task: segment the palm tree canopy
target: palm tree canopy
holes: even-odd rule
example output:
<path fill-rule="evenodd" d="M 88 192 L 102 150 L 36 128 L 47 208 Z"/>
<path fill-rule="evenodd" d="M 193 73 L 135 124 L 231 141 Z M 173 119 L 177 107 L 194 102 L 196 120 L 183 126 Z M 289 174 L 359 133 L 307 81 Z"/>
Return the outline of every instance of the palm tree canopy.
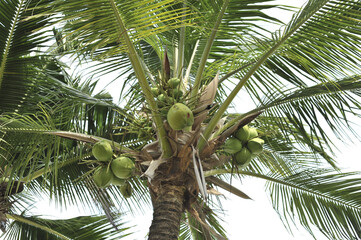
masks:
<path fill-rule="evenodd" d="M 177 233 L 180 239 L 224 239 L 227 235 L 215 210 L 220 207 L 217 188 L 222 188 L 246 200 L 251 197 L 231 185 L 233 179 L 241 179 L 247 176 L 265 180 L 274 207 L 287 227 L 297 220 L 312 234 L 315 226 L 329 239 L 355 239 L 361 237 L 360 172 L 342 173 L 334 156 L 334 136 L 344 139 L 358 137 L 350 119 L 359 117 L 360 112 L 361 2 L 357 0 L 309 0 L 299 9 L 274 3 L 270 0 L 239 1 L 235 0 L 212 1 L 152 0 L 83 0 L 8 0 L 0 3 L 0 184 L 4 189 L 0 196 L 0 225 L 9 228 L 6 236 L 10 239 L 38 238 L 49 234 L 51 239 L 84 239 L 91 235 L 96 239 L 111 239 L 123 236 L 122 231 L 126 229 L 118 219 L 122 212 L 157 208 L 169 189 L 180 195 Z M 52 220 L 23 214 L 21 205 L 11 204 L 11 199 L 18 199 L 46 194 L 60 205 L 74 203 L 104 214 L 64 220 Z M 95 157 L 93 145 L 98 142 L 110 144 L 112 159 L 123 157 L 133 160 L 132 177 L 125 180 L 114 175 L 101 187 L 95 176 L 100 169 L 109 172 L 114 161 L 101 161 Z M 236 152 L 227 152 L 224 143 L 246 125 L 254 129 L 264 147 L 245 162 L 237 156 L 241 149 L 252 149 L 248 138 Z M 174 130 L 167 112 L 176 103 L 182 103 L 189 109 L 188 116 L 192 121 Z M 107 91 L 96 92 L 100 76 L 109 76 L 119 85 L 121 104 L 117 104 Z M 236 97 L 241 95 L 253 102 L 244 104 L 243 112 L 231 112 Z M 294 14 L 287 24 L 268 12 L 273 9 Z M 66 64 L 82 69 L 79 74 L 74 73 Z M 86 225 L 76 234 L 74 228 Z M 7 219 L 13 220 L 9 226 Z"/>

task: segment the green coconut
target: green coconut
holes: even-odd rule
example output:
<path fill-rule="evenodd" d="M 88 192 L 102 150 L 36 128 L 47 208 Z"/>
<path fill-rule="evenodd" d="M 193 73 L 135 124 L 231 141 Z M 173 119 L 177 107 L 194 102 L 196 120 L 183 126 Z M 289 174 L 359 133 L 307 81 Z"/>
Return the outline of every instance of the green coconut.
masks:
<path fill-rule="evenodd" d="M 165 102 L 166 100 L 166 98 L 164 94 L 159 94 L 161 95 L 157 95 L 159 96 L 157 97 L 160 102 Z"/>
<path fill-rule="evenodd" d="M 184 132 L 190 132 L 192 130 L 192 126 L 188 126 L 182 129 Z"/>
<path fill-rule="evenodd" d="M 106 167 L 101 167 L 103 168 L 99 168 L 96 170 L 95 171 L 93 175 L 93 179 L 95 183 L 99 188 L 103 188 L 107 186 L 111 183 L 113 176 L 111 170 Z"/>
<path fill-rule="evenodd" d="M 193 125 L 194 121 L 194 117 L 192 111 L 185 105 L 181 103 L 175 103 L 169 110 L 167 114 L 167 120 L 171 128 L 175 130 L 181 130 L 188 127 Z"/>
<path fill-rule="evenodd" d="M 238 152 L 242 149 L 242 142 L 236 138 L 235 138 L 232 137 L 227 139 L 224 145 L 224 151 L 231 154 L 234 154 Z"/>
<path fill-rule="evenodd" d="M 155 87 L 151 88 L 151 91 L 154 96 L 158 96 L 159 94 L 159 89 Z"/>
<path fill-rule="evenodd" d="M 131 186 L 128 182 L 124 182 L 126 183 L 121 186 L 119 186 L 119 189 L 121 193 L 123 196 L 123 197 L 127 198 L 131 197 L 133 190 Z"/>
<path fill-rule="evenodd" d="M 252 153 L 245 147 L 240 150 L 242 151 L 237 152 L 235 155 L 235 157 L 237 164 L 240 164 L 244 166 L 248 165 L 252 158 Z"/>
<path fill-rule="evenodd" d="M 244 126 L 237 131 L 235 136 L 241 141 L 244 142 L 248 141 L 250 138 L 250 130 L 248 126 L 249 125 L 246 125 Z"/>
<path fill-rule="evenodd" d="M 112 161 L 110 166 L 113 173 L 116 177 L 122 179 L 126 179 L 132 176 L 133 173 L 135 168 L 135 165 L 131 159 L 127 157 L 118 157 Z"/>
<path fill-rule="evenodd" d="M 111 181 L 111 184 L 118 186 L 120 186 L 124 185 L 126 181 L 125 179 L 121 179 L 115 176 L 114 175 Z"/>
<path fill-rule="evenodd" d="M 176 78 L 172 78 L 168 80 L 168 86 L 173 89 L 177 87 L 178 87 L 178 86 L 180 83 L 180 79 Z"/>
<path fill-rule="evenodd" d="M 178 99 L 182 97 L 183 96 L 183 92 L 179 89 L 172 89 L 170 93 L 170 95 L 174 97 L 176 99 Z"/>
<path fill-rule="evenodd" d="M 251 128 L 249 128 L 249 132 L 250 134 L 249 139 L 252 139 L 258 136 L 258 133 L 256 128 L 249 127 Z"/>
<path fill-rule="evenodd" d="M 263 148 L 264 140 L 260 138 L 254 138 L 250 140 L 247 143 L 247 148 L 254 154 L 258 154 L 262 152 L 263 150 Z"/>
<path fill-rule="evenodd" d="M 95 158 L 99 161 L 107 161 L 111 159 L 112 158 L 113 152 L 111 145 L 106 141 L 100 141 L 96 143 L 95 143 L 92 149 L 92 152 Z"/>

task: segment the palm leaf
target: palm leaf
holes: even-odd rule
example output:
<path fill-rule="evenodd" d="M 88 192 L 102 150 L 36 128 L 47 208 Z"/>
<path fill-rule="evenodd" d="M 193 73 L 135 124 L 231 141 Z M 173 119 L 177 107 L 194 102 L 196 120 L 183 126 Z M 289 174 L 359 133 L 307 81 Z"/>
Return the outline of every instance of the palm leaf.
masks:
<path fill-rule="evenodd" d="M 6 239 L 12 240 L 31 239 L 64 239 L 68 240 L 73 239 L 119 239 L 128 236 L 129 234 L 125 233 L 129 228 L 124 227 L 124 223 L 119 221 L 117 224 L 118 231 L 110 225 L 105 216 L 83 216 L 67 219 L 52 220 L 34 216 L 30 217 L 22 215 L 8 215 L 9 218 L 14 220 L 10 225 L 8 230 L 5 234 Z"/>
<path fill-rule="evenodd" d="M 68 33 L 76 34 L 82 52 L 86 51 L 96 58 L 101 59 L 119 54 L 125 51 L 125 46 L 123 41 L 119 37 L 117 21 L 117 14 L 112 7 L 111 1 L 88 1 L 81 4 L 76 1 L 64 1 L 60 0 L 53 3 L 55 10 L 66 15 L 62 19 L 70 23 L 64 26 Z M 182 8 L 173 8 L 177 1 L 168 0 L 158 1 L 134 1 L 125 3 L 120 1 L 113 1 L 133 42 L 135 43 L 146 37 L 158 34 L 168 30 L 180 27 L 184 24 L 181 20 L 182 16 L 189 14 L 189 10 Z M 90 35 L 89 32 L 97 33 L 97 35 Z"/>
<path fill-rule="evenodd" d="M 296 128 L 301 136 L 296 136 L 296 140 L 307 145 L 316 152 L 323 154 L 325 150 L 321 142 L 324 142 L 331 149 L 329 138 L 329 131 L 325 127 L 325 121 L 330 129 L 335 133 L 337 137 L 341 138 L 345 129 L 349 129 L 357 137 L 349 120 L 350 115 L 359 116 L 359 97 L 360 81 L 359 76 L 355 76 L 324 84 L 319 84 L 305 88 L 290 90 L 281 95 L 270 95 L 263 105 L 254 111 L 266 110 L 264 113 L 265 116 L 270 116 L 269 120 L 273 119 L 282 131 L 287 132 L 286 136 L 292 135 L 296 135 Z M 290 130 L 290 124 L 294 126 L 294 130 Z M 306 128 L 309 128 L 309 134 L 306 133 Z M 321 122 L 320 117 L 323 117 L 324 121 Z M 327 155 L 324 155 L 325 159 L 328 159 Z"/>
<path fill-rule="evenodd" d="M 288 222 L 295 217 L 299 218 L 302 225 L 312 234 L 311 225 L 316 225 L 329 239 L 355 239 L 360 237 L 360 231 L 361 227 L 359 219 L 361 215 L 360 202 L 360 193 L 359 189 L 361 181 L 357 176 L 360 173 L 341 173 L 325 172 L 319 170 L 317 171 L 307 171 L 296 174 L 283 179 L 276 176 L 270 181 L 269 188 L 273 202 L 274 207 L 282 217 L 284 221 Z"/>
<path fill-rule="evenodd" d="M 318 153 L 334 167 L 336 167 L 335 162 L 326 151 L 332 151 L 333 146 L 330 140 L 331 129 L 338 138 L 342 138 L 347 128 L 356 138 L 357 136 L 349 119 L 351 115 L 359 116 L 359 111 L 360 107 L 359 100 L 360 79 L 358 75 L 346 78 L 306 87 L 289 89 L 281 94 L 271 93 L 265 96 L 258 107 L 246 114 L 263 111 L 262 116 L 258 118 L 260 124 L 257 128 L 265 126 L 264 131 L 272 133 L 269 129 L 273 129 L 273 132 L 280 130 L 289 142 L 295 141 L 309 148 L 314 152 Z M 241 120 L 244 115 L 237 115 L 231 122 L 236 122 Z M 325 122 L 329 127 L 329 129 L 325 128 Z M 320 120 L 322 116 L 324 121 Z"/>
<path fill-rule="evenodd" d="M 358 38 L 353 29 L 349 34 L 348 29 L 350 25 L 358 25 L 360 15 L 348 17 L 347 24 L 343 25 L 331 26 L 327 25 L 331 18 L 338 18 L 339 15 L 344 16 L 349 9 L 353 13 L 359 9 L 357 1 L 347 1 L 348 4 L 339 4 L 332 1 L 309 1 L 303 10 L 296 14 L 293 20 L 288 24 L 283 33 L 276 33 L 272 39 L 259 41 L 262 44 L 254 44 L 258 47 L 256 52 L 253 47 L 251 51 L 256 53 L 251 58 L 250 62 L 255 62 L 245 69 L 239 74 L 241 80 L 229 95 L 225 102 L 221 106 L 219 111 L 213 118 L 205 132 L 205 138 L 209 137 L 214 127 L 236 95 L 249 79 L 254 78 L 248 85 L 248 89 L 251 94 L 259 98 L 259 92 L 266 93 L 280 91 L 283 85 L 281 78 L 277 78 L 272 72 L 278 70 L 267 67 L 268 60 L 274 58 L 281 59 L 287 59 L 288 56 L 298 56 L 290 62 L 285 61 L 278 65 L 283 69 L 287 69 L 290 64 L 305 75 L 315 75 L 312 69 L 321 69 L 322 73 L 316 76 L 322 81 L 328 81 L 327 77 L 332 77 L 345 75 L 345 71 L 334 66 L 332 58 L 329 54 L 339 54 L 343 56 L 345 61 L 353 65 L 358 58 L 358 47 L 354 44 L 344 44 L 341 50 L 330 49 L 323 41 L 316 40 L 321 52 L 317 55 L 309 53 L 312 51 L 302 52 L 304 48 L 298 45 L 288 49 L 289 45 L 300 43 L 298 35 L 315 29 L 309 26 L 315 22 L 326 25 L 329 32 L 333 33 L 343 30 L 347 32 L 347 41 L 355 42 Z M 324 14 L 323 8 L 330 9 L 327 14 Z M 308 38 L 303 38 L 308 47 Z M 294 53 L 292 49 L 298 49 L 299 53 Z M 201 149 L 205 142 L 200 141 Z M 309 56 L 314 56 L 314 59 L 307 59 Z M 302 81 L 296 81 L 292 78 L 293 83 Z M 287 50 L 291 52 L 287 56 Z M 305 66 L 305 62 L 310 62 Z M 346 70 L 355 70 L 350 68 Z M 288 70 L 288 73 L 292 72 Z"/>
<path fill-rule="evenodd" d="M 54 130 L 54 125 L 48 122 L 52 120 L 44 113 L 43 117 L 32 115 L 19 117 L 16 119 L 2 117 L 6 125 L 0 129 L 6 133 L 5 136 L 7 147 L 3 148 L 2 155 L 5 159 L 1 163 L 1 167 L 7 165 L 12 166 L 11 178 L 21 179 L 29 183 L 28 187 L 30 191 L 35 193 L 41 187 L 45 192 L 49 191 L 50 198 L 54 198 L 56 202 L 63 204 L 74 204 L 85 207 L 88 206 L 97 210 L 104 210 L 110 220 L 119 210 L 114 206 L 119 206 L 126 211 L 135 209 L 133 204 L 128 200 L 121 197 L 121 192 L 115 188 L 108 188 L 105 190 L 97 188 L 89 176 L 96 166 L 94 164 L 88 166 L 87 161 L 92 162 L 89 158 L 92 154 L 89 146 L 83 146 L 82 142 L 86 142 L 93 143 L 101 139 L 106 140 L 106 139 L 90 135 Z M 149 200 L 146 188 L 142 182 L 136 179 L 131 180 L 134 192 L 131 199 L 136 199 L 138 210 L 148 206 Z M 120 150 L 129 149 L 115 142 L 108 140 L 116 149 Z M 122 204 L 125 200 L 128 204 L 126 205 Z M 94 125 L 95 129 L 98 129 L 98 125 Z M 22 139 L 22 141 L 17 141 L 17 139 Z M 67 138 L 62 139 L 58 137 Z"/>
<path fill-rule="evenodd" d="M 45 28 L 50 20 L 44 17 L 35 18 L 30 20 L 25 20 L 28 16 L 39 13 L 39 11 L 32 11 L 28 8 L 38 4 L 34 1 L 20 0 L 10 0 L 12 1 L 0 2 L 0 9 L 1 20 L 0 31 L 0 99 L 0 112 L 13 111 L 22 107 L 26 107 L 27 101 L 33 100 L 29 95 L 29 90 L 34 89 L 34 79 L 41 79 L 41 73 L 39 77 L 37 68 L 44 64 L 44 60 L 37 56 L 29 55 L 44 43 L 48 41 L 50 37 L 47 37 Z M 44 1 L 39 5 L 46 9 L 43 5 Z"/>
<path fill-rule="evenodd" d="M 288 176 L 283 177 L 276 173 L 262 174 L 240 170 L 236 172 L 242 175 L 256 177 L 262 179 L 267 180 L 268 186 L 275 210 L 279 213 L 286 226 L 299 220 L 302 225 L 308 230 L 311 235 L 313 234 L 312 226 L 316 226 L 321 232 L 331 239 L 356 239 L 360 237 L 360 224 L 359 220 L 361 212 L 360 205 L 360 190 L 361 179 L 356 176 L 360 173 L 336 173 L 332 170 L 320 168 L 316 170 L 312 169 L 305 169 Z M 231 170 L 218 170 L 205 172 L 206 176 L 218 174 L 231 173 Z"/>
<path fill-rule="evenodd" d="M 204 240 L 219 239 L 221 240 L 226 239 L 226 234 L 224 229 L 221 225 L 220 221 L 222 221 L 218 215 L 218 213 L 210 207 L 215 207 L 216 204 L 209 202 L 209 206 L 205 204 L 202 206 L 198 203 L 193 204 L 193 209 L 186 214 L 187 217 L 188 229 L 184 229 L 182 237 L 191 235 L 193 239 L 200 239 Z"/>

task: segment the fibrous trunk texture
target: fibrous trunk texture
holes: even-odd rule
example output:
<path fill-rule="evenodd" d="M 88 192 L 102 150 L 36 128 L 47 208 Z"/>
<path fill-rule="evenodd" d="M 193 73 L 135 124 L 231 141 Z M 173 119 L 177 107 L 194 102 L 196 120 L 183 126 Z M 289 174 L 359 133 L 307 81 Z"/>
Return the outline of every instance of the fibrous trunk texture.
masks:
<path fill-rule="evenodd" d="M 184 208 L 184 200 L 185 186 L 180 186 L 169 184 L 162 185 L 158 193 L 154 203 L 153 221 L 150 227 L 149 240 L 174 240 L 178 239 L 179 232 L 180 222 Z"/>

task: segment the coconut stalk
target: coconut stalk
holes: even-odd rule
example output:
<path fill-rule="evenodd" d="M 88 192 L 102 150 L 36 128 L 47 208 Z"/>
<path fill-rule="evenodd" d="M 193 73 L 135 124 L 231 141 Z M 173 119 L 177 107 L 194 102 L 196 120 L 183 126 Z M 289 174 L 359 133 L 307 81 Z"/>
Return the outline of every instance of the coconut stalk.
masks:
<path fill-rule="evenodd" d="M 163 125 L 163 122 L 161 118 L 157 113 L 158 109 L 155 99 L 151 92 L 151 88 L 146 78 L 145 72 L 143 67 L 139 59 L 139 57 L 131 40 L 114 1 L 115 0 L 109 0 L 112 8 L 115 14 L 118 27 L 119 35 L 124 41 L 129 51 L 128 56 L 133 67 L 143 93 L 151 111 L 153 120 L 155 123 L 158 135 L 159 140 L 161 144 L 164 154 L 167 157 L 171 156 L 172 150 L 167 138 L 167 134 L 165 129 Z"/>
<path fill-rule="evenodd" d="M 195 99 L 198 93 L 199 88 L 201 83 L 202 76 L 205 68 L 208 57 L 219 27 L 226 9 L 229 3 L 229 0 L 225 0 L 223 3 L 221 10 L 218 15 L 217 19 L 211 33 L 209 37 L 202 55 L 195 79 L 192 91 L 191 92 L 191 98 L 192 102 L 195 102 Z"/>
<path fill-rule="evenodd" d="M 314 9 L 310 14 L 301 21 L 300 21 L 291 28 L 264 54 L 260 57 L 258 61 L 256 61 L 250 69 L 240 81 L 228 96 L 224 102 L 220 107 L 207 126 L 203 134 L 204 138 L 200 139 L 198 144 L 200 153 L 206 145 L 207 141 L 211 135 L 218 122 L 226 111 L 228 107 L 240 90 L 245 84 L 252 76 L 268 59 L 272 55 L 307 21 L 311 16 L 321 8 L 323 4 L 320 4 L 319 8 Z M 228 75 L 229 77 L 233 75 Z"/>

